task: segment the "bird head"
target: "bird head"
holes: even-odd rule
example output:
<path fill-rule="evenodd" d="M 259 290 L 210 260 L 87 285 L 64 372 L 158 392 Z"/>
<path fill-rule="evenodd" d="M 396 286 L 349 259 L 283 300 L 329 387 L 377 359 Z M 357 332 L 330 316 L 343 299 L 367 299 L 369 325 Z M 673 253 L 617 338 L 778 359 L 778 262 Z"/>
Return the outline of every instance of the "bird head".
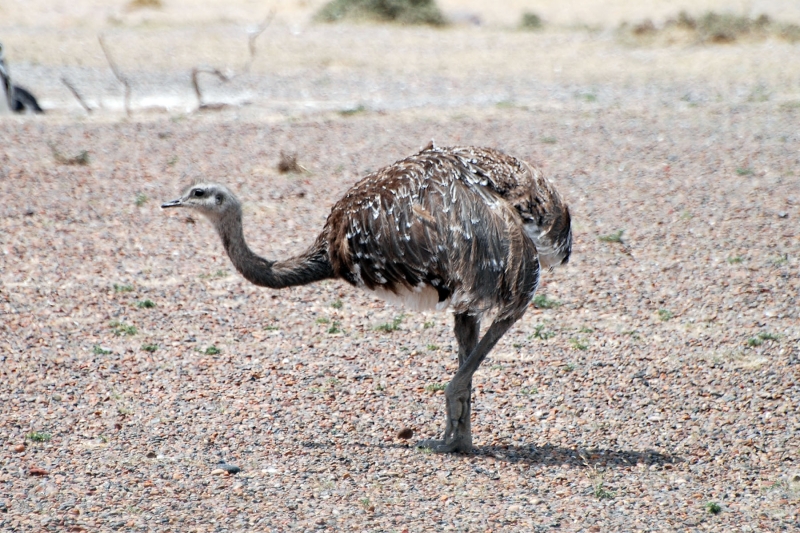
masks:
<path fill-rule="evenodd" d="M 208 218 L 215 223 L 221 220 L 227 214 L 236 212 L 240 205 L 236 197 L 224 186 L 217 184 L 196 184 L 187 188 L 183 195 L 177 199 L 162 204 L 161 208 L 182 207 L 186 207 L 196 209 Z"/>

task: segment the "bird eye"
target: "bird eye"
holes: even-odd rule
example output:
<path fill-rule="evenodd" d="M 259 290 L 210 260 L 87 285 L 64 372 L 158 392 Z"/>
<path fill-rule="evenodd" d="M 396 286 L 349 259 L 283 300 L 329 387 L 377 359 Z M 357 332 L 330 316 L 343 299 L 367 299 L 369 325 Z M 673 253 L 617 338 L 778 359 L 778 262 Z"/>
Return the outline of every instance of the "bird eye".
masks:
<path fill-rule="evenodd" d="M 195 189 L 193 193 L 194 196 L 197 197 L 201 197 L 204 195 L 204 191 L 201 189 Z"/>

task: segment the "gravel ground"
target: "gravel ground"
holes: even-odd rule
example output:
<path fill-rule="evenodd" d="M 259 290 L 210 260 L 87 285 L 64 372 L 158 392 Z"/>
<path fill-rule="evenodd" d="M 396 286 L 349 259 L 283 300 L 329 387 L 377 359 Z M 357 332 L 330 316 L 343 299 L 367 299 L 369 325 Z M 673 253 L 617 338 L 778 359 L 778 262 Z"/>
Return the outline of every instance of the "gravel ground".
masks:
<path fill-rule="evenodd" d="M 309 29 L 309 49 L 287 39 L 288 58 L 267 77 L 243 78 L 241 92 L 253 82 L 253 105 L 203 113 L 143 112 L 126 119 L 110 106 L 87 117 L 58 105 L 45 117 L 13 117 L 0 121 L 0 531 L 471 531 L 797 531 L 800 527 L 800 143 L 796 45 L 770 42 L 720 48 L 623 49 L 609 37 L 547 33 L 520 47 L 520 35 L 462 30 L 363 29 Z M 540 296 L 475 375 L 472 455 L 432 455 L 413 448 L 413 441 L 438 435 L 443 427 L 443 386 L 457 369 L 451 317 L 392 308 L 337 281 L 273 292 L 252 286 L 235 273 L 209 223 L 158 208 L 196 178 L 228 183 L 245 203 L 245 233 L 252 248 L 273 259 L 299 252 L 312 241 L 334 202 L 361 176 L 423 147 L 433 137 L 438 143 L 494 146 L 540 165 L 557 182 L 574 215 L 575 247 L 569 266 L 543 274 Z M 81 67 L 23 63 L 12 70 L 45 78 L 63 72 L 113 97 L 113 79 L 101 77 L 102 55 Z M 351 39 L 361 30 L 375 41 L 375 50 L 350 64 L 318 58 L 328 35 Z M 136 76 L 155 93 L 180 84 L 159 65 Z M 497 50 L 526 54 L 541 45 L 544 65 L 529 60 L 531 72 Z M 282 175 L 277 169 L 282 152 L 295 153 L 306 172 Z M 415 63 L 406 60 L 440 40 L 442 52 Z M 9 33 L 12 52 L 23 42 L 21 30 Z M 397 36 L 397 56 L 379 63 Z M 68 102 L 51 87 L 50 102 Z"/>
<path fill-rule="evenodd" d="M 800 467 L 798 279 L 800 188 L 797 178 L 798 112 L 764 104 L 636 110 L 598 109 L 587 103 L 570 111 L 499 109 L 434 120 L 430 114 L 372 114 L 271 124 L 197 115 L 178 121 L 70 123 L 7 120 L 2 124 L 0 265 L 1 361 L 0 528 L 11 531 L 118 530 L 196 531 L 270 530 L 391 531 L 672 530 L 773 531 L 799 528 Z M 229 183 L 246 203 L 245 230 L 252 247 L 273 258 L 300 251 L 322 225 L 330 205 L 360 176 L 421 146 L 433 135 L 439 143 L 494 145 L 539 163 L 558 182 L 574 213 L 576 243 L 570 266 L 544 275 L 540 293 L 560 304 L 531 311 L 506 335 L 476 375 L 473 456 L 424 454 L 396 435 L 404 427 L 425 438 L 441 431 L 444 397 L 437 389 L 456 369 L 449 315 L 403 313 L 335 281 L 277 292 L 253 287 L 233 272 L 210 225 L 157 207 L 193 178 L 211 178 Z M 280 151 L 295 151 L 308 173 L 282 176 L 276 169 Z M 89 150 L 88 166 L 56 163 L 49 142 L 66 158 Z M 219 461 L 242 468 L 235 476 L 221 471 Z M 601 239 L 622 230 L 621 243 Z M 707 502 L 718 502 L 720 513 L 708 513 Z"/>

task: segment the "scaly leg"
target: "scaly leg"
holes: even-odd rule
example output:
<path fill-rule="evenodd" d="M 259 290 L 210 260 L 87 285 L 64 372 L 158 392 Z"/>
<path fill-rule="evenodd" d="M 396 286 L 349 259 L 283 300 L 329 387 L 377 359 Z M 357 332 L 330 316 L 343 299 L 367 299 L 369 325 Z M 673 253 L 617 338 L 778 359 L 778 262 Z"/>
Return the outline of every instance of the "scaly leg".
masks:
<path fill-rule="evenodd" d="M 428 448 L 439 453 L 446 453 L 457 452 L 468 453 L 472 450 L 471 427 L 471 390 L 472 376 L 482 362 L 501 337 L 516 321 L 518 317 L 512 317 L 494 321 L 480 341 L 474 348 L 466 359 L 462 361 L 461 352 L 461 342 L 462 338 L 466 341 L 477 337 L 478 329 L 477 321 L 473 318 L 471 322 L 462 315 L 456 315 L 456 336 L 459 340 L 460 350 L 459 354 L 460 364 L 458 371 L 445 389 L 446 405 L 446 425 L 444 439 L 440 440 L 431 439 L 418 442 L 417 447 Z M 459 332 L 464 336 L 459 338 Z"/>

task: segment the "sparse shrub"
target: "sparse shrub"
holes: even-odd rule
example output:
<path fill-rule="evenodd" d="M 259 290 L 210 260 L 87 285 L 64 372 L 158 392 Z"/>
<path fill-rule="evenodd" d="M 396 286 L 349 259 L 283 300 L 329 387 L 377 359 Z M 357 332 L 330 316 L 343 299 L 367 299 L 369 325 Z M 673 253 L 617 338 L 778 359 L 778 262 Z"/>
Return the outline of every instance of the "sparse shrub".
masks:
<path fill-rule="evenodd" d="M 379 325 L 374 328 L 377 331 L 388 332 L 392 332 L 400 329 L 400 325 L 405 315 L 401 315 L 394 318 L 391 323 L 384 323 Z"/>
<path fill-rule="evenodd" d="M 154 8 L 159 9 L 163 7 L 163 3 L 162 0 L 131 0 L 127 5 L 128 9 L 132 10 L 146 8 Z"/>
<path fill-rule="evenodd" d="M 558 301 L 553 299 L 549 299 L 546 295 L 542 294 L 537 294 L 532 301 L 535 307 L 542 309 L 549 309 L 557 307 L 562 304 Z"/>
<path fill-rule="evenodd" d="M 710 501 L 706 503 L 705 507 L 706 511 L 712 514 L 716 514 L 721 513 L 722 509 L 718 502 Z"/>
<path fill-rule="evenodd" d="M 338 321 L 333 321 L 332 325 L 328 328 L 327 333 L 332 334 L 342 333 L 343 331 L 340 326 L 341 326 L 340 322 Z"/>
<path fill-rule="evenodd" d="M 555 332 L 551 331 L 545 330 L 545 325 L 541 324 L 537 324 L 534 328 L 534 333 L 529 336 L 529 338 L 536 338 L 542 340 L 546 340 L 551 338 L 555 336 Z"/>
<path fill-rule="evenodd" d="M 756 347 L 762 345 L 766 340 L 774 341 L 779 340 L 780 336 L 778 335 L 767 332 L 760 332 L 754 337 L 752 337 L 747 340 L 747 346 L 752 347 Z"/>
<path fill-rule="evenodd" d="M 657 313 L 661 321 L 667 321 L 673 318 L 674 317 L 674 313 L 666 309 L 659 309 Z"/>
<path fill-rule="evenodd" d="M 795 24 L 786 24 L 780 29 L 779 34 L 780 37 L 792 43 L 800 41 L 800 26 Z"/>
<path fill-rule="evenodd" d="M 446 388 L 446 384 L 440 383 L 434 383 L 425 386 L 425 390 L 429 392 L 431 392 L 444 391 Z"/>
<path fill-rule="evenodd" d="M 156 351 L 158 349 L 158 345 L 154 344 L 146 343 L 141 345 L 141 349 L 144 351 L 149 352 L 151 353 Z"/>
<path fill-rule="evenodd" d="M 221 353 L 221 351 L 214 345 L 209 345 L 204 352 L 205 355 L 217 355 Z"/>
<path fill-rule="evenodd" d="M 123 335 L 132 336 L 137 334 L 137 329 L 135 326 L 126 324 L 122 322 L 114 320 L 110 324 L 113 334 L 119 336 Z"/>
<path fill-rule="evenodd" d="M 341 309 L 343 305 L 342 301 L 339 299 L 337 299 L 337 300 L 331 303 L 331 307 L 335 309 Z"/>
<path fill-rule="evenodd" d="M 387 22 L 396 22 L 402 24 L 442 26 L 446 24 L 446 20 L 434 0 L 332 0 L 323 6 L 315 15 L 315 19 L 322 22 L 336 22 L 347 19 L 356 20 L 369 20 Z"/>
<path fill-rule="evenodd" d="M 603 480 L 600 480 L 594 484 L 593 490 L 594 496 L 600 500 L 609 499 L 613 499 L 616 495 L 616 493 L 605 488 Z"/>
<path fill-rule="evenodd" d="M 768 16 L 763 14 L 755 18 L 727 13 L 718 13 L 710 11 L 697 18 L 690 15 L 685 11 L 681 11 L 678 16 L 667 21 L 662 27 L 658 27 L 648 19 L 632 25 L 623 23 L 620 28 L 620 35 L 628 35 L 645 42 L 653 42 L 653 38 L 666 33 L 667 42 L 675 42 L 675 29 L 683 31 L 697 43 L 730 43 L 745 38 L 764 38 L 770 35 L 792 42 L 800 41 L 800 26 L 793 24 L 779 24 L 772 21 Z"/>
<path fill-rule="evenodd" d="M 51 434 L 44 432 L 35 431 L 25 435 L 29 440 L 33 442 L 47 442 L 51 440 Z"/>
<path fill-rule="evenodd" d="M 360 104 L 358 106 L 351 108 L 344 109 L 339 111 L 340 116 L 351 116 L 363 113 L 367 111 L 367 109 L 364 105 Z"/>
<path fill-rule="evenodd" d="M 109 350 L 107 350 L 98 345 L 94 345 L 92 350 L 94 355 L 107 355 L 113 353 Z"/>
<path fill-rule="evenodd" d="M 575 338 L 571 338 L 570 343 L 574 348 L 579 350 L 584 351 L 588 349 L 588 343 L 583 339 Z M 571 369 L 567 364 L 567 370 L 574 370 L 574 364 Z"/>
<path fill-rule="evenodd" d="M 83 150 L 77 155 L 73 157 L 64 156 L 53 144 L 50 144 L 51 151 L 56 162 L 65 165 L 74 165 L 85 166 L 90 163 L 90 156 L 88 151 Z"/>
<path fill-rule="evenodd" d="M 520 26 L 521 29 L 535 31 L 543 29 L 543 21 L 539 15 L 535 13 L 531 12 L 524 12 L 521 19 Z"/>
<path fill-rule="evenodd" d="M 603 242 L 616 243 L 622 243 L 623 241 L 622 236 L 625 230 L 622 229 L 610 234 L 599 236 L 599 240 Z"/>
<path fill-rule="evenodd" d="M 119 293 L 133 292 L 134 288 L 132 285 L 120 284 L 114 284 L 113 287 L 114 288 L 114 292 Z"/>
<path fill-rule="evenodd" d="M 137 207 L 141 207 L 146 203 L 148 199 L 146 195 L 140 192 L 141 193 L 137 193 L 135 200 L 135 204 Z"/>
<path fill-rule="evenodd" d="M 136 303 L 136 307 L 142 309 L 146 309 L 153 308 L 155 307 L 155 303 L 148 299 L 144 299 L 146 300 L 139 301 Z"/>

